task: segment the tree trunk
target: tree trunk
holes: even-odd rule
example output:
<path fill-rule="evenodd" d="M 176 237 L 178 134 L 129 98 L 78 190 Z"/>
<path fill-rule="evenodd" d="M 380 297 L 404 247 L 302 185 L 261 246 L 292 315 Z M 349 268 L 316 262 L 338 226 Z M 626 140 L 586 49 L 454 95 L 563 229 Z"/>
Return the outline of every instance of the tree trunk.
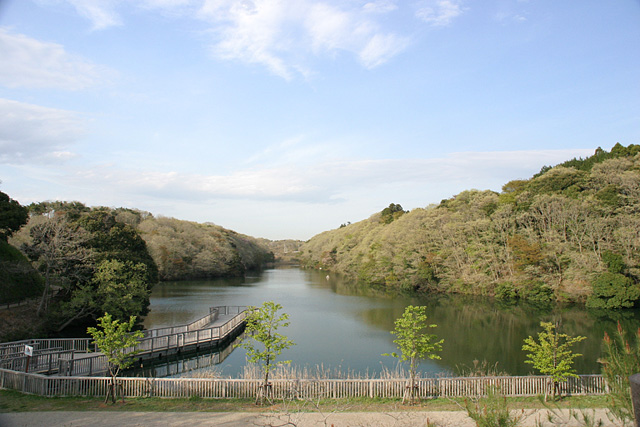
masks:
<path fill-rule="evenodd" d="M 37 311 L 36 315 L 39 317 L 43 315 L 47 311 L 48 305 L 48 301 L 50 289 L 50 269 L 47 267 L 45 271 L 45 286 Z"/>

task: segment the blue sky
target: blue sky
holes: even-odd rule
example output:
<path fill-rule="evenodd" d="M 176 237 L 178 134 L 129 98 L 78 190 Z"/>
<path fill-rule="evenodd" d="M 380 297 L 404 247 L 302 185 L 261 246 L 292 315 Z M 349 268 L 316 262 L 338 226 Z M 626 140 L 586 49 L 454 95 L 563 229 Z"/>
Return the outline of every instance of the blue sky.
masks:
<path fill-rule="evenodd" d="M 394 202 L 408 209 L 424 207 L 470 188 L 497 190 L 511 179 L 528 178 L 543 166 L 590 154 L 599 146 L 608 150 L 615 144 L 640 144 L 640 2 L 636 0 L 601 1 L 515 0 L 323 0 L 0 0 L 0 189 L 23 204 L 46 200 L 77 200 L 91 206 L 131 207 L 179 219 L 215 223 L 254 237 L 306 239 L 346 222 L 360 221 Z"/>

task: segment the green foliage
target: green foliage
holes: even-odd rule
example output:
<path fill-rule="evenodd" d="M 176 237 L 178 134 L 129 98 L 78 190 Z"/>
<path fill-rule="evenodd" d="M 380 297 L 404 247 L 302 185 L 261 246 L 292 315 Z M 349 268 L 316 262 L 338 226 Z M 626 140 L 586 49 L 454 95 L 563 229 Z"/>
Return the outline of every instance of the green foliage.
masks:
<path fill-rule="evenodd" d="M 602 253 L 602 259 L 610 273 L 618 274 L 622 274 L 626 268 L 626 266 L 621 255 L 607 250 Z"/>
<path fill-rule="evenodd" d="M 582 355 L 574 352 L 570 348 L 575 344 L 587 338 L 582 336 L 572 337 L 566 334 L 557 332 L 557 326 L 549 322 L 541 322 L 540 324 L 544 330 L 538 333 L 538 341 L 531 336 L 524 340 L 523 351 L 528 351 L 526 363 L 530 364 L 544 375 L 549 375 L 553 383 L 553 396 L 556 397 L 559 382 L 566 382 L 569 377 L 577 377 L 572 366 L 575 358 Z"/>
<path fill-rule="evenodd" d="M 469 417 L 475 422 L 477 427 L 515 427 L 521 424 L 524 416 L 524 410 L 517 414 L 512 414 L 506 399 L 500 392 L 499 388 L 495 387 L 489 387 L 486 398 L 485 396 L 474 401 L 470 399 L 465 399 L 465 408 Z"/>
<path fill-rule="evenodd" d="M 0 304 L 4 303 L 17 302 L 27 298 L 37 297 L 43 292 L 43 279 L 31 265 L 26 257 L 17 249 L 8 243 L 0 239 Z"/>
<path fill-rule="evenodd" d="M 394 342 L 400 351 L 399 354 L 395 352 L 383 355 L 398 358 L 400 362 L 409 361 L 409 369 L 410 375 L 409 392 L 410 400 L 413 401 L 415 397 L 415 380 L 417 373 L 418 361 L 425 359 L 441 359 L 437 352 L 442 351 L 442 347 L 443 339 L 437 341 L 437 335 L 428 333 L 430 329 L 437 327 L 437 325 L 427 323 L 427 307 L 423 306 L 415 306 L 409 305 L 405 310 L 402 316 L 395 321 L 395 329 L 390 333 L 396 336 Z"/>
<path fill-rule="evenodd" d="M 113 320 L 109 313 L 106 313 L 98 319 L 98 325 L 100 329 L 92 327 L 87 328 L 87 332 L 93 339 L 94 343 L 106 357 L 108 362 L 109 370 L 111 377 L 110 390 L 105 401 L 111 398 L 113 404 L 116 400 L 116 378 L 120 371 L 129 367 L 133 362 L 133 356 L 139 352 L 135 348 L 139 341 L 144 336 L 141 331 L 132 332 L 135 322 L 135 316 L 131 316 L 128 322 L 121 322 L 117 320 Z"/>
<path fill-rule="evenodd" d="M 83 214 L 90 211 L 90 208 L 86 207 L 83 203 L 76 201 L 69 202 L 65 201 L 44 201 L 46 202 L 33 203 L 28 206 L 29 212 L 32 216 L 45 215 L 49 217 L 56 215 L 63 215 L 72 220 L 76 220 Z"/>
<path fill-rule="evenodd" d="M 518 294 L 515 287 L 512 282 L 508 281 L 504 281 L 506 282 L 501 282 L 497 284 L 494 290 L 494 295 L 496 299 L 506 301 L 510 301 L 514 300 L 518 298 Z"/>
<path fill-rule="evenodd" d="M 44 202 L 28 206 L 32 218 L 26 227 L 11 238 L 22 243 L 23 250 L 38 268 L 45 279 L 40 313 L 51 317 L 50 323 L 54 329 L 62 329 L 74 323 L 90 321 L 105 310 L 121 321 L 132 315 L 137 316 L 147 314 L 149 289 L 160 279 L 179 279 L 243 275 L 247 270 L 260 268 L 267 262 L 273 261 L 273 255 L 266 243 L 211 224 L 199 224 L 166 218 L 155 219 L 150 213 L 129 209 L 89 208 L 78 202 Z M 55 294 L 56 304 L 49 305 L 50 300 Z"/>
<path fill-rule="evenodd" d="M 595 194 L 596 198 L 603 204 L 610 207 L 618 207 L 623 205 L 623 200 L 620 194 L 622 192 L 622 188 L 620 186 L 613 184 L 609 184 L 600 190 Z"/>
<path fill-rule="evenodd" d="M 630 278 L 622 274 L 608 271 L 599 275 L 592 284 L 593 293 L 588 297 L 586 305 L 590 308 L 616 309 L 633 307 L 640 297 L 640 286 Z"/>
<path fill-rule="evenodd" d="M 528 190 L 537 193 L 563 193 L 569 196 L 573 196 L 585 188 L 586 183 L 587 173 L 573 168 L 567 168 L 560 166 L 550 170 L 541 176 L 531 180 L 528 185 Z"/>
<path fill-rule="evenodd" d="M 391 203 L 387 208 L 383 209 L 381 213 L 381 217 L 380 221 L 385 224 L 389 224 L 399 217 L 405 213 L 405 212 L 400 204 Z"/>
<path fill-rule="evenodd" d="M 640 263 L 640 245 L 637 240 L 640 229 L 637 213 L 640 209 L 640 158 L 636 146 L 629 148 L 615 146 L 611 154 L 598 150 L 588 168 L 576 163 L 547 168 L 546 172 L 528 180 L 514 180 L 505 184 L 501 195 L 491 191 L 469 190 L 443 201 L 439 205 L 405 212 L 397 222 L 388 214 L 374 214 L 371 218 L 315 236 L 301 247 L 301 262 L 307 266 L 328 268 L 362 284 L 389 292 L 453 292 L 495 296 L 512 300 L 514 290 L 518 299 L 549 303 L 558 300 L 585 303 L 595 280 L 601 274 L 607 251 L 619 255 L 628 266 L 621 273 L 633 278 Z M 513 289 L 504 287 L 507 282 L 513 283 Z"/>
<path fill-rule="evenodd" d="M 12 235 L 16 231 L 20 229 L 23 225 L 27 223 L 28 215 L 28 209 L 22 206 L 16 201 L 10 198 L 7 194 L 0 192 L 0 240 L 6 241 L 8 237 Z"/>
<path fill-rule="evenodd" d="M 519 296 L 523 299 L 527 300 L 534 303 L 548 303 L 554 300 L 554 290 L 543 282 L 538 280 L 530 280 L 524 282 L 519 290 Z"/>
<path fill-rule="evenodd" d="M 629 377 L 640 372 L 640 328 L 635 337 L 635 342 L 631 342 L 627 339 L 619 322 L 618 321 L 617 335 L 610 337 L 605 331 L 603 356 L 599 361 L 602 365 L 602 371 L 609 387 L 609 410 L 624 424 L 628 422 L 633 422 L 634 416 Z"/>
<path fill-rule="evenodd" d="M 157 269 L 147 249 L 144 241 L 132 226 L 117 221 L 113 212 L 107 209 L 90 210 L 81 205 L 72 204 L 72 209 L 67 205 L 56 206 L 55 213 L 35 217 L 29 225 L 29 239 L 25 239 L 23 250 L 38 267 L 44 278 L 45 284 L 38 312 L 51 318 L 49 323 L 54 330 L 60 331 L 75 322 L 87 322 L 108 310 L 119 320 L 147 313 L 149 289 L 157 282 Z M 45 210 L 46 205 L 33 208 Z M 56 304 L 49 304 L 53 296 Z"/>
<path fill-rule="evenodd" d="M 640 153 L 640 145 L 631 144 L 627 147 L 622 146 L 619 142 L 615 144 L 610 153 L 598 147 L 593 155 L 584 159 L 580 158 L 575 158 L 562 163 L 559 166 L 570 168 L 583 171 L 591 171 L 596 164 L 600 164 L 610 159 L 625 157 L 633 157 Z M 552 168 L 546 165 L 536 177 L 548 172 Z"/>
<path fill-rule="evenodd" d="M 95 251 L 97 263 L 106 260 L 130 261 L 145 264 L 147 268 L 147 282 L 154 284 L 158 281 L 158 274 L 157 267 L 147 248 L 146 243 L 137 231 L 132 226 L 117 221 L 115 213 L 108 210 L 97 209 L 81 216 L 76 222 L 89 233 L 88 245 Z"/>
<path fill-rule="evenodd" d="M 281 305 L 268 300 L 260 307 L 249 307 L 250 313 L 247 318 L 245 333 L 251 339 L 242 341 L 240 346 L 246 349 L 248 362 L 258 364 L 263 372 L 264 378 L 261 390 L 256 399 L 256 403 L 263 403 L 264 397 L 268 398 L 270 388 L 269 375 L 278 365 L 291 363 L 288 361 L 276 361 L 277 357 L 285 350 L 296 344 L 285 336 L 277 332 L 280 328 L 289 326 L 289 316 L 285 313 L 277 313 L 282 309 Z"/>
<path fill-rule="evenodd" d="M 244 275 L 248 270 L 256 270 L 262 268 L 265 264 L 274 260 L 273 254 L 265 243 L 251 237 L 239 234 L 212 224 L 201 224 L 169 218 L 157 218 L 149 217 L 138 224 L 138 230 L 146 242 L 159 271 L 160 280 L 175 280 L 220 277 L 235 277 Z"/>
<path fill-rule="evenodd" d="M 92 281 L 96 288 L 96 310 L 103 312 L 110 312 L 116 320 L 124 321 L 132 313 L 139 313 L 146 314 L 148 310 L 150 292 L 148 278 L 147 266 L 143 263 L 135 263 L 131 261 L 105 260 L 98 264 Z"/>
<path fill-rule="evenodd" d="M 22 249 L 36 266 L 44 278 L 44 288 L 37 312 L 39 316 L 49 313 L 49 305 L 54 287 L 61 289 L 64 296 L 69 297 L 77 287 L 90 280 L 91 274 L 90 259 L 92 254 L 86 246 L 87 238 L 86 232 L 67 220 L 64 215 L 58 215 L 43 221 L 31 227 L 29 231 L 30 242 L 23 245 Z"/>

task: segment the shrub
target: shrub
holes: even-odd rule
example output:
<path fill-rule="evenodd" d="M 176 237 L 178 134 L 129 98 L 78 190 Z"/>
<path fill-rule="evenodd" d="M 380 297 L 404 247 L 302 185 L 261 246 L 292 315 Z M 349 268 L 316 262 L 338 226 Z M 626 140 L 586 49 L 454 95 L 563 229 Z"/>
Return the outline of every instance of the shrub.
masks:
<path fill-rule="evenodd" d="M 640 287 L 630 278 L 619 273 L 614 273 L 607 271 L 598 276 L 592 285 L 593 293 L 588 298 L 586 304 L 589 308 L 616 309 L 633 307 L 640 296 Z"/>

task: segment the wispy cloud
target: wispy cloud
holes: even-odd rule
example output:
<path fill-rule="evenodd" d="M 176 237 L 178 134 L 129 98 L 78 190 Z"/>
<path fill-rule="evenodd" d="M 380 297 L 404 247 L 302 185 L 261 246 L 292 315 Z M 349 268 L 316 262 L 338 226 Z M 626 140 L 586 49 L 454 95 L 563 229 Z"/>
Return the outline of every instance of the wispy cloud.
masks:
<path fill-rule="evenodd" d="M 234 60 L 265 67 L 272 73 L 286 79 L 310 75 L 310 65 L 316 57 L 333 58 L 342 53 L 353 55 L 363 67 L 370 69 L 380 66 L 408 47 L 410 37 L 384 27 L 384 16 L 397 10 L 398 6 L 394 0 L 377 0 L 366 2 L 355 2 L 299 0 L 145 0 L 136 6 L 148 10 L 157 10 L 208 23 L 212 34 L 211 51 L 214 57 L 225 60 Z M 66 0 L 81 15 L 91 21 L 94 30 L 98 30 L 124 24 L 119 10 L 129 4 L 120 0 L 109 0 L 98 2 L 79 0 Z"/>
<path fill-rule="evenodd" d="M 249 0 L 244 2 L 207 0 L 200 12 L 200 16 L 213 24 L 213 30 L 216 35 L 212 49 L 216 56 L 226 59 L 233 59 L 265 66 L 273 73 L 287 79 L 292 78 L 300 69 L 305 70 L 309 55 L 332 57 L 341 52 L 355 54 L 365 68 L 377 67 L 404 50 L 408 43 L 408 38 L 386 30 L 374 19 L 373 11 L 379 14 L 389 13 L 396 9 L 392 2 L 367 3 L 362 7 L 354 7 L 349 3 L 327 3 L 302 0 Z"/>
<path fill-rule="evenodd" d="M 587 156 L 593 154 L 593 149 L 579 150 L 557 150 L 494 152 L 472 152 L 454 153 L 443 158 L 425 159 L 394 159 L 339 161 L 326 161 L 312 166 L 293 163 L 276 167 L 249 167 L 224 175 L 207 175 L 172 172 L 120 170 L 112 165 L 105 165 L 80 171 L 68 178 L 67 185 L 73 185 L 75 179 L 77 185 L 109 188 L 121 195 L 127 194 L 156 199 L 204 201 L 223 199 L 331 204 L 355 194 L 370 194 L 373 187 L 382 198 L 395 197 L 406 200 L 411 198 L 413 202 L 423 206 L 440 200 L 428 195 L 432 193 L 440 197 L 450 197 L 463 190 L 472 188 L 500 190 L 501 185 L 513 179 L 528 178 L 543 165 L 553 165 L 575 156 Z M 425 200 L 415 200 L 421 196 Z"/>
<path fill-rule="evenodd" d="M 5 28 L 0 28 L 0 57 L 2 61 L 0 68 L 0 85 L 8 87 L 47 88 L 55 88 L 67 90 L 81 90 L 104 81 L 114 73 L 105 67 L 99 66 L 67 52 L 64 47 L 56 43 L 44 42 L 19 34 L 12 33 Z"/>
<path fill-rule="evenodd" d="M 462 4 L 462 0 L 426 0 L 421 2 L 420 6 L 416 12 L 417 17 L 434 26 L 448 26 L 456 18 L 462 14 L 466 9 Z"/>
<path fill-rule="evenodd" d="M 77 114 L 69 111 L 49 108 L 0 98 L 0 164 L 16 164 L 29 163 L 33 164 L 52 163 L 59 163 L 75 156 L 69 149 L 69 145 L 84 135 L 83 123 Z"/>
<path fill-rule="evenodd" d="M 117 0 L 103 0 L 99 1 L 75 0 L 67 0 L 67 2 L 73 6 L 80 15 L 90 20 L 93 25 L 93 29 L 99 30 L 118 25 L 122 25 L 122 21 L 119 15 L 116 11 L 116 5 L 120 2 Z"/>
<path fill-rule="evenodd" d="M 394 11 L 398 9 L 396 1 L 392 0 L 375 0 L 377 1 L 372 1 L 365 3 L 363 7 L 362 6 L 363 11 L 370 13 L 386 13 Z"/>

